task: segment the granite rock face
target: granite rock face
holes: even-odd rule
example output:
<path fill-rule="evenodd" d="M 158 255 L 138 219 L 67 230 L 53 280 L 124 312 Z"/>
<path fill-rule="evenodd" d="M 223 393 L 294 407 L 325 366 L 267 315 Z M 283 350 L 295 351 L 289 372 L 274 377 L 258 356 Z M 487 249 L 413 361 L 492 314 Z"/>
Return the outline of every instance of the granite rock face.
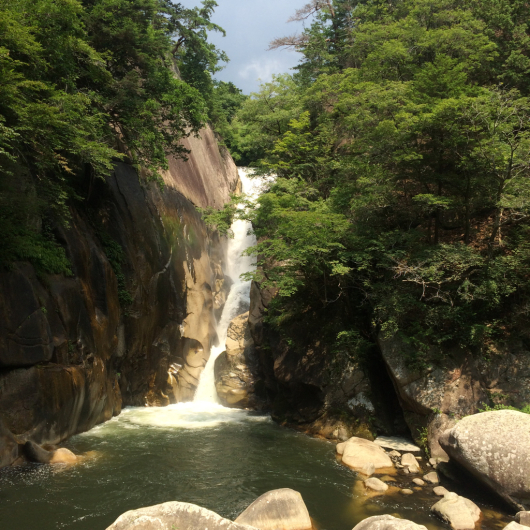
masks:
<path fill-rule="evenodd" d="M 500 410 L 480 413 L 463 419 L 440 437 L 440 443 L 451 458 L 470 472 L 493 491 L 501 496 L 514 507 L 521 509 L 530 506 L 530 415 L 511 410 Z"/>
<path fill-rule="evenodd" d="M 378 343 L 386 366 L 397 392 L 408 425 L 414 437 L 419 440 L 419 432 L 427 428 L 428 442 L 431 455 L 443 459 L 449 458 L 438 441 L 441 434 L 454 426 L 459 419 L 476 413 L 487 404 L 500 402 L 504 402 L 520 407 L 530 401 L 530 354 L 521 343 L 516 343 L 498 346 L 494 353 L 489 352 L 487 356 L 456 348 L 442 350 L 437 346 L 431 346 L 426 357 L 427 367 L 421 371 L 408 367 L 407 358 L 414 354 L 412 347 L 397 336 L 386 338 L 379 336 Z"/>
<path fill-rule="evenodd" d="M 161 405 L 192 399 L 198 379 L 215 340 L 215 311 L 222 307 L 230 281 L 223 274 L 226 243 L 208 231 L 195 207 L 221 206 L 238 186 L 237 169 L 229 155 L 218 148 L 211 130 L 203 130 L 200 138 L 186 139 L 186 146 L 194 151 L 189 162 L 170 160 L 170 170 L 163 175 L 165 186 L 163 190 L 141 177 L 131 165 L 120 162 L 106 181 L 96 178 L 85 202 L 72 205 L 69 226 L 54 228 L 55 238 L 65 249 L 71 264 L 72 276 L 38 274 L 28 262 L 15 263 L 11 271 L 0 272 L 0 414 L 7 430 L 22 444 L 29 440 L 41 444 L 56 444 L 72 435 L 86 430 L 120 412 L 122 405 Z M 12 459 L 4 448 L 0 464 Z M 7 438 L 2 429 L 0 440 L 5 448 Z"/>

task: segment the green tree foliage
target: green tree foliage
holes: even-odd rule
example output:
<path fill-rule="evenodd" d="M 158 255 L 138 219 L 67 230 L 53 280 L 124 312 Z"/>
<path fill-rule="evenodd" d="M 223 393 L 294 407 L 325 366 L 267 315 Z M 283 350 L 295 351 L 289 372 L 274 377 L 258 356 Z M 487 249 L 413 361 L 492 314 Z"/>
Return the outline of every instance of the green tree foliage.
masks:
<path fill-rule="evenodd" d="M 314 21 L 301 37 L 275 40 L 273 46 L 293 46 L 304 54 L 295 76 L 276 78 L 245 102 L 233 121 L 240 127 L 241 143 L 263 171 L 278 175 L 250 215 L 260 239 L 254 250 L 264 271 L 256 273 L 279 287 L 279 295 L 270 315 L 278 323 L 302 308 L 342 304 L 351 331 L 366 336 L 399 333 L 417 348 L 419 362 L 431 343 L 482 349 L 488 342 L 518 336 L 528 341 L 529 283 L 530 119 L 528 72 L 528 6 L 523 2 L 480 2 L 472 0 L 368 0 L 312 1 L 295 14 L 298 19 L 314 14 Z"/>
<path fill-rule="evenodd" d="M 17 259 L 30 259 L 52 272 L 66 272 L 65 255 L 54 264 L 43 256 L 62 255 L 51 231 L 43 228 L 67 222 L 69 200 L 90 196 L 93 178 L 103 178 L 111 172 L 115 161 L 126 156 L 153 179 L 167 166 L 167 155 L 186 157 L 186 151 L 181 144 L 182 139 L 199 131 L 207 119 L 209 93 L 197 81 L 178 77 L 176 63 L 189 64 L 194 53 L 209 72 L 215 72 L 217 61 L 226 58 L 205 40 L 209 30 L 222 30 L 209 21 L 216 2 L 206 0 L 201 8 L 187 9 L 168 0 L 0 0 L 0 229 L 3 235 L 0 245 L 0 261 L 3 266 Z"/>

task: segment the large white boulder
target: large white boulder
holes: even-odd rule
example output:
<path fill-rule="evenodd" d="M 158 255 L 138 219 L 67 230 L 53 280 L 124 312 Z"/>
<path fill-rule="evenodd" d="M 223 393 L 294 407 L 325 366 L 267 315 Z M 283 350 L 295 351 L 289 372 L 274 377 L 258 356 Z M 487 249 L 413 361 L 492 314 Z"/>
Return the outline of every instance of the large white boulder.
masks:
<path fill-rule="evenodd" d="M 236 523 L 222 517 L 211 511 L 193 504 L 173 501 L 148 507 L 128 511 L 121 515 L 107 530 L 158 530 L 191 529 L 196 528 L 212 530 L 256 530 L 251 527 Z"/>
<path fill-rule="evenodd" d="M 431 511 L 447 523 L 455 530 L 473 530 L 477 521 L 481 518 L 481 510 L 470 500 L 460 496 L 455 493 L 450 492 L 445 494 L 442 499 L 432 506 Z"/>
<path fill-rule="evenodd" d="M 260 530 L 311 530 L 312 524 L 310 516 L 300 493 L 288 488 L 284 488 L 270 491 L 260 496 L 245 510 L 238 516 L 235 522 L 242 525 L 248 525 L 256 528 Z M 209 526 L 207 530 L 212 530 Z"/>
<path fill-rule="evenodd" d="M 366 475 L 373 474 L 373 470 L 393 467 L 392 461 L 382 448 L 373 442 L 362 438 L 353 437 L 346 441 L 337 445 L 337 452 L 342 455 L 342 463 L 347 466 Z"/>
<path fill-rule="evenodd" d="M 440 444 L 449 456 L 465 468 L 515 507 L 522 509 L 530 504 L 530 414 L 509 410 L 501 410 L 481 413 L 464 418 L 440 437 Z"/>
<path fill-rule="evenodd" d="M 428 530 L 425 526 L 417 524 L 409 520 L 397 518 L 390 515 L 380 515 L 378 516 L 373 516 L 365 519 L 355 526 L 353 530 Z"/>

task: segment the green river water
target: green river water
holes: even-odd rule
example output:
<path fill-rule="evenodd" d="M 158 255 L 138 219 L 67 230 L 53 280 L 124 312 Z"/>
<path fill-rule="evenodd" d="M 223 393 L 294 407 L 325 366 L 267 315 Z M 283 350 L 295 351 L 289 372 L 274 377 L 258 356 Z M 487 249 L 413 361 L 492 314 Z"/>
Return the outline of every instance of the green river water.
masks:
<path fill-rule="evenodd" d="M 228 409 L 212 404 L 189 403 L 162 408 L 128 408 L 118 417 L 70 440 L 67 446 L 77 453 L 87 455 L 82 462 L 73 466 L 27 465 L 0 471 L 0 530 L 103 530 L 126 510 L 174 500 L 196 503 L 232 520 L 261 494 L 272 489 L 288 487 L 300 492 L 319 530 L 350 530 L 364 517 L 385 513 L 397 515 L 428 526 L 430 530 L 447 528 L 429 513 L 429 508 L 437 500 L 429 486 L 406 498 L 398 493 L 367 498 L 354 473 L 336 462 L 334 444 L 283 428 L 272 422 L 269 417 L 248 412 Z M 488 516 L 482 528 L 501 529 L 508 521 Z M 397 485 L 410 488 L 412 476 L 396 476 Z"/>

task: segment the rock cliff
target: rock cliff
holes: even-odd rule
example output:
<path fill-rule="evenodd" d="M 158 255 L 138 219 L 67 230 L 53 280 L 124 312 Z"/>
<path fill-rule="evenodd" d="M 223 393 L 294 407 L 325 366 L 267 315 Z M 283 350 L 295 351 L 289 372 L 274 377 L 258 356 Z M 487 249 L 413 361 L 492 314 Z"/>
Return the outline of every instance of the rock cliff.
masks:
<path fill-rule="evenodd" d="M 119 162 L 109 179 L 93 182 L 85 203 L 72 205 L 69 227 L 55 229 L 57 239 L 65 248 L 71 263 L 72 276 L 38 275 L 30 264 L 21 262 L 0 276 L 0 419 L 4 424 L 0 439 L 0 461 L 4 466 L 16 457 L 10 433 L 21 443 L 30 440 L 40 444 L 56 444 L 76 433 L 84 431 L 118 413 L 123 405 L 161 405 L 191 399 L 200 373 L 209 355 L 211 344 L 216 341 L 214 311 L 224 303 L 227 279 L 223 275 L 224 243 L 208 231 L 194 207 L 221 206 L 238 185 L 237 169 L 229 155 L 221 151 L 211 130 L 205 129 L 199 138 L 187 138 L 185 147 L 191 150 L 188 161 L 170 159 L 170 170 L 163 175 L 163 189 L 139 176 L 132 166 Z"/>

